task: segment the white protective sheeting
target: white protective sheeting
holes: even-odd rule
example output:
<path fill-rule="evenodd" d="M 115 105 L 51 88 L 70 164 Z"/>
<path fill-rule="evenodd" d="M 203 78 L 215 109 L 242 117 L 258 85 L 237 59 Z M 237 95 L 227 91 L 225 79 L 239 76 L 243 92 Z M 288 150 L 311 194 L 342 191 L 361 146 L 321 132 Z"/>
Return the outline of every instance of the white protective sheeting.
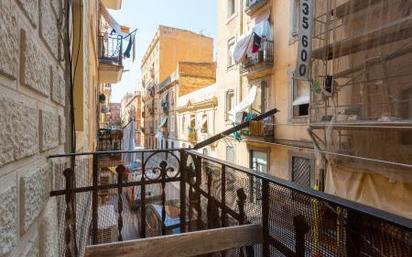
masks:
<path fill-rule="evenodd" d="M 129 151 L 134 151 L 136 146 L 135 141 L 135 136 L 136 132 L 135 123 L 134 121 L 130 121 L 123 129 L 122 150 Z M 127 165 L 134 161 L 137 157 L 137 153 L 123 153 L 122 155 L 122 159 L 126 165 Z"/>
<path fill-rule="evenodd" d="M 294 100 L 292 104 L 293 106 L 297 106 L 305 104 L 309 104 L 310 99 L 308 95 L 303 95 L 301 96 L 300 96 L 296 99 Z"/>
<path fill-rule="evenodd" d="M 241 114 L 253 104 L 256 98 L 257 91 L 257 87 L 256 86 L 252 86 L 249 91 L 248 95 L 237 105 L 231 110 L 229 111 L 230 117 L 230 119 L 234 122 L 239 121 L 239 115 Z"/>

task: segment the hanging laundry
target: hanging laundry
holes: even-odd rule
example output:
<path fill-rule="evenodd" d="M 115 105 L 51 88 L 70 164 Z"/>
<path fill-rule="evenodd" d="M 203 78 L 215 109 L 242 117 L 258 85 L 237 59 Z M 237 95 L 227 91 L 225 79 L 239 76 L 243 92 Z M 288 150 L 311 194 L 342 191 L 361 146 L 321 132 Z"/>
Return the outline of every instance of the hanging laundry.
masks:
<path fill-rule="evenodd" d="M 130 37 L 128 45 L 125 52 L 124 51 L 124 55 L 126 58 L 130 58 L 130 55 L 132 48 L 134 40 L 134 38 L 131 34 Z"/>
<path fill-rule="evenodd" d="M 133 45 L 132 58 L 132 62 L 136 61 L 135 60 L 136 54 L 136 45 L 135 36 L 133 33 Z"/>
<path fill-rule="evenodd" d="M 255 33 L 253 33 L 253 40 L 252 49 L 252 53 L 254 53 L 258 52 L 261 47 L 261 43 L 262 39 L 260 36 Z"/>

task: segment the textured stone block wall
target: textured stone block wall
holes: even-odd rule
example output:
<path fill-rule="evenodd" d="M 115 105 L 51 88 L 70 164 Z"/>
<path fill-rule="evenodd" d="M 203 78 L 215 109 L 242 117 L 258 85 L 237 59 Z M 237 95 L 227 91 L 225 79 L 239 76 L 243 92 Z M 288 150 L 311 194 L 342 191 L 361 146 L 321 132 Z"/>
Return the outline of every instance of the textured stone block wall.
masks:
<path fill-rule="evenodd" d="M 64 30 L 59 28 L 62 0 L 0 0 L 0 7 L 0 196 L 0 257 L 34 256 L 39 257 L 58 257 L 57 204 L 55 199 L 50 199 L 49 194 L 54 182 L 53 165 L 47 158 L 48 154 L 63 153 L 66 140 L 65 126 L 68 122 L 65 116 L 67 86 L 64 69 L 62 34 Z"/>

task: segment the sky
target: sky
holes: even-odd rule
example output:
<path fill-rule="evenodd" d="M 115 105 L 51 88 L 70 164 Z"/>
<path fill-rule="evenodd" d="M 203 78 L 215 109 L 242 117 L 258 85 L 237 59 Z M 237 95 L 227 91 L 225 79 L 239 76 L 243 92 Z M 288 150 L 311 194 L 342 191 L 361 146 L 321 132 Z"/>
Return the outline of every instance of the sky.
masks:
<path fill-rule="evenodd" d="M 124 65 L 125 67 L 121 82 L 112 85 L 112 91 L 111 102 L 120 102 L 122 97 L 128 92 L 138 90 L 140 78 L 140 61 L 152 39 L 159 25 L 164 25 L 186 29 L 209 36 L 214 38 L 216 46 L 217 24 L 217 9 L 216 5 L 218 0 L 149 0 L 145 1 L 137 0 L 123 0 L 121 10 L 114 11 L 109 9 L 110 14 L 114 17 L 119 24 L 129 26 L 131 30 L 138 29 L 136 35 L 136 57 L 133 64 L 131 58 L 125 60 Z"/>

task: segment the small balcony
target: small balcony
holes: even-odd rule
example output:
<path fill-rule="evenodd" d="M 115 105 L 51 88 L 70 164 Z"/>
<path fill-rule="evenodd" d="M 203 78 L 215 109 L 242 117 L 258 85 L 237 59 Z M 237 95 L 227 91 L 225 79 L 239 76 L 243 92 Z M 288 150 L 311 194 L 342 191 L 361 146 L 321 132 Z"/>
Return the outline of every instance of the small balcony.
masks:
<path fill-rule="evenodd" d="M 263 119 L 265 120 L 257 121 L 251 121 L 248 128 L 241 130 L 241 135 L 245 137 L 247 138 L 245 139 L 255 139 L 259 141 L 274 142 L 274 116 L 270 116 L 270 117 Z"/>
<path fill-rule="evenodd" d="M 56 183 L 51 195 L 58 200 L 59 256 L 119 256 L 218 256 L 254 256 L 258 257 L 279 256 L 301 257 L 312 256 L 350 256 L 373 257 L 390 256 L 395 257 L 412 256 L 412 225 L 410 220 L 379 210 L 294 184 L 290 182 L 184 149 L 163 150 L 143 150 L 116 152 L 100 152 L 50 156 L 54 160 L 67 160 L 69 156 L 74 162 L 74 170 L 61 165 L 54 171 Z M 107 156 L 123 154 L 122 160 L 117 162 L 106 162 Z"/>
<path fill-rule="evenodd" d="M 246 2 L 245 13 L 249 15 L 250 16 L 254 14 L 263 7 L 270 1 L 268 0 L 245 0 Z"/>
<path fill-rule="evenodd" d="M 123 73 L 123 37 L 119 35 L 113 36 L 105 34 L 106 35 L 99 35 L 98 38 L 99 69 L 99 79 L 100 83 L 116 83 L 120 81 Z"/>
<path fill-rule="evenodd" d="M 261 44 L 260 49 L 254 53 L 250 52 L 246 54 L 245 58 L 242 62 L 240 68 L 240 75 L 246 75 L 250 79 L 254 79 L 265 76 L 270 74 L 274 63 L 274 45 L 273 41 L 264 39 Z"/>
<path fill-rule="evenodd" d="M 112 151 L 121 150 L 122 138 L 123 138 L 122 131 L 118 130 L 106 129 L 99 129 L 98 136 L 97 152 L 98 151 Z"/>

